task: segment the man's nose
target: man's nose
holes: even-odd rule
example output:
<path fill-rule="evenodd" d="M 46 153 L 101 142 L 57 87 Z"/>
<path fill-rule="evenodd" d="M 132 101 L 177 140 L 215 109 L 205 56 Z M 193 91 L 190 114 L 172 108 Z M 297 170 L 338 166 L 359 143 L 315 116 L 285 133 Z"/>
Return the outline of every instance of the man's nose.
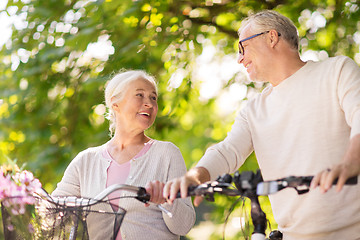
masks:
<path fill-rule="evenodd" d="M 241 64 L 243 62 L 244 56 L 243 55 L 239 53 L 238 55 L 238 59 L 237 60 L 238 64 Z"/>

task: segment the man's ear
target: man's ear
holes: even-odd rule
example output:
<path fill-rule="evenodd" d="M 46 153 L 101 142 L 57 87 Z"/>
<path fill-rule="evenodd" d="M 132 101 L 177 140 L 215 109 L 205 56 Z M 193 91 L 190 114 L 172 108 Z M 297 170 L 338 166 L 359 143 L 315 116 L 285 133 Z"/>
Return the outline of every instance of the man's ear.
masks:
<path fill-rule="evenodd" d="M 271 47 L 274 47 L 279 41 L 279 36 L 277 31 L 275 30 L 270 30 L 268 34 L 269 36 Z"/>

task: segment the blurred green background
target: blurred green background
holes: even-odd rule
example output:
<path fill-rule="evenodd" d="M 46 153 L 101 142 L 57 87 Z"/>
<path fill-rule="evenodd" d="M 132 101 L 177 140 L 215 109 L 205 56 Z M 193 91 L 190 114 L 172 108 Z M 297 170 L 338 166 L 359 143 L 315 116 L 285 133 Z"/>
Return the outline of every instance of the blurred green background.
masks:
<path fill-rule="evenodd" d="M 193 167 L 210 145 L 222 140 L 230 129 L 236 114 L 254 94 L 262 90 L 266 85 L 250 82 L 243 67 L 236 63 L 238 38 L 237 31 L 243 18 L 261 9 L 274 9 L 293 20 L 299 31 L 301 56 L 305 60 L 318 60 L 338 55 L 347 55 L 360 64 L 359 44 L 360 40 L 360 18 L 359 1 L 324 0 L 238 0 L 111 0 L 95 1 L 83 0 L 1 0 L 0 7 L 0 152 L 1 164 L 6 162 L 4 155 L 17 160 L 19 167 L 23 164 L 38 177 L 47 191 L 51 192 L 60 180 L 65 169 L 78 152 L 88 147 L 100 145 L 109 140 L 108 123 L 104 116 L 105 110 L 103 92 L 106 81 L 120 69 L 144 69 L 157 78 L 159 89 L 159 113 L 154 126 L 146 133 L 154 139 L 173 141 L 181 150 L 188 168 Z M 234 199 L 216 197 L 216 203 L 204 204 L 197 209 L 198 217 L 197 226 L 185 237 L 189 239 L 221 239 L 225 215 Z M 227 225 L 226 239 L 244 239 L 240 221 L 248 209 L 239 203 Z M 252 154 L 241 170 L 257 170 L 256 157 Z M 270 206 L 266 198 L 262 198 L 264 209 L 275 229 L 277 224 L 273 220 Z"/>

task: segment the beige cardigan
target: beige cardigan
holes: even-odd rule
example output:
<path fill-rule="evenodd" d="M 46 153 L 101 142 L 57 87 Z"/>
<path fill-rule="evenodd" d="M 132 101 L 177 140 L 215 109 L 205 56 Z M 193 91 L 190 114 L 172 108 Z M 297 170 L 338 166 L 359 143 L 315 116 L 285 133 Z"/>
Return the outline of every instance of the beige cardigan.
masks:
<path fill-rule="evenodd" d="M 195 223 L 195 212 L 190 198 L 184 199 L 177 199 L 173 205 L 165 204 L 162 205 L 174 215 L 170 218 L 154 205 L 147 207 L 135 199 L 131 198 L 129 199 L 121 199 L 119 205 L 127 211 L 120 230 L 123 239 L 129 239 L 144 240 L 153 239 L 164 240 L 179 239 L 179 235 L 186 235 Z M 71 195 L 92 198 L 105 189 L 107 177 L 107 170 L 111 160 L 104 158 L 101 153 L 106 144 L 101 146 L 87 149 L 79 153 L 67 168 L 62 179 L 52 194 L 54 196 L 67 196 Z M 126 184 L 144 187 L 148 181 L 157 180 L 164 182 L 183 175 L 186 171 L 186 167 L 180 151 L 175 145 L 169 142 L 158 141 L 154 141 L 153 145 L 143 156 L 131 161 L 131 168 Z M 90 239 L 98 240 L 112 239 L 113 225 L 112 220 L 106 221 L 102 221 L 89 218 L 88 224 Z M 131 195 L 131 193 L 122 193 Z"/>

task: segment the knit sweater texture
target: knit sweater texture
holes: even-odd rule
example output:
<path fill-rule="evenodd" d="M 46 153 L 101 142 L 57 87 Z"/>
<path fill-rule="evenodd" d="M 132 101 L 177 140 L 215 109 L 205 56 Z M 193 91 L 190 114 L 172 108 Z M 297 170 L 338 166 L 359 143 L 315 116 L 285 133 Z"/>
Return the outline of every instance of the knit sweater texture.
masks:
<path fill-rule="evenodd" d="M 119 205 L 126 210 L 126 214 L 120 229 L 121 233 L 122 239 L 129 239 L 144 240 L 153 239 L 166 240 L 179 239 L 181 235 L 186 235 L 195 223 L 195 212 L 190 198 L 182 199 L 177 199 L 172 205 L 165 203 L 161 205 L 172 213 L 172 219 L 153 204 L 148 207 L 134 198 L 126 198 L 119 201 Z M 107 170 L 111 160 L 104 157 L 102 153 L 106 144 L 101 146 L 87 149 L 79 153 L 68 166 L 61 181 L 53 192 L 52 196 L 75 196 L 89 198 L 93 198 L 106 188 Z M 169 142 L 159 141 L 155 141 L 152 146 L 143 156 L 131 160 L 131 165 L 130 172 L 125 184 L 144 187 L 146 183 L 153 180 L 157 180 L 161 182 L 166 182 L 174 178 L 180 177 L 186 173 L 186 167 L 180 151 L 175 145 Z M 113 218 L 108 218 L 102 219 L 88 217 L 88 226 L 90 239 L 99 240 L 112 239 L 113 235 Z M 134 195 L 134 193 L 123 191 L 121 195 Z M 113 211 L 109 205 L 108 211 Z"/>
<path fill-rule="evenodd" d="M 197 166 L 204 167 L 209 170 L 212 179 L 226 172 L 235 172 L 244 162 L 251 152 L 255 152 L 264 180 L 273 180 L 289 176 L 304 176 L 313 175 L 341 161 L 349 144 L 349 140 L 356 135 L 360 134 L 360 67 L 349 58 L 341 56 L 332 58 L 319 62 L 309 61 L 298 71 L 275 87 L 270 85 L 266 88 L 255 98 L 249 101 L 244 109 L 239 112 L 231 130 L 223 141 L 209 148 Z M 320 193 L 319 189 L 312 190 L 306 194 L 300 195 L 293 189 L 285 189 L 269 197 L 275 219 L 284 235 L 284 240 L 318 240 L 322 239 L 333 240 L 345 239 L 349 240 L 360 239 L 360 183 L 355 186 L 345 186 L 341 192 L 337 193 L 334 188 L 325 194 Z"/>

